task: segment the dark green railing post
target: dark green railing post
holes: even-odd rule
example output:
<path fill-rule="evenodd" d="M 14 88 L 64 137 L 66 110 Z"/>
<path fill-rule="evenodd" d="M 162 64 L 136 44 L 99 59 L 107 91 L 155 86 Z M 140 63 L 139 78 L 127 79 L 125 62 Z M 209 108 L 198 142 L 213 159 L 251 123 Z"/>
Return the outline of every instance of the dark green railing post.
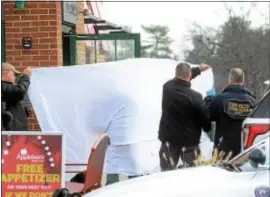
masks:
<path fill-rule="evenodd" d="M 75 36 L 71 36 L 69 37 L 70 41 L 70 47 L 69 45 L 70 49 L 70 65 L 76 65 L 77 61 L 76 63 L 77 56 L 76 58 L 77 54 L 77 50 L 76 43 L 77 40 Z"/>
<path fill-rule="evenodd" d="M 140 58 L 141 54 L 141 41 L 140 34 L 137 34 L 134 39 L 135 43 L 135 56 L 136 58 Z"/>
<path fill-rule="evenodd" d="M 117 60 L 118 59 L 117 54 L 117 40 L 115 38 L 114 42 L 114 45 L 115 49 L 114 47 L 115 53 L 115 60 Z"/>

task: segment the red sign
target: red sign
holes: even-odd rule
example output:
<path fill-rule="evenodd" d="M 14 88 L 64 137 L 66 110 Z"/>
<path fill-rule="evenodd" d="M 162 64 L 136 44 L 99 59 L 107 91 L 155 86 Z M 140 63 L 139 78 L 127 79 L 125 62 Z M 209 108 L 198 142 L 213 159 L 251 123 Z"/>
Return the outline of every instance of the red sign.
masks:
<path fill-rule="evenodd" d="M 63 141 L 62 134 L 47 134 L 39 132 L 2 132 L 2 197 L 50 197 L 52 193 L 55 189 L 62 188 L 63 184 L 63 152 L 62 154 Z"/>

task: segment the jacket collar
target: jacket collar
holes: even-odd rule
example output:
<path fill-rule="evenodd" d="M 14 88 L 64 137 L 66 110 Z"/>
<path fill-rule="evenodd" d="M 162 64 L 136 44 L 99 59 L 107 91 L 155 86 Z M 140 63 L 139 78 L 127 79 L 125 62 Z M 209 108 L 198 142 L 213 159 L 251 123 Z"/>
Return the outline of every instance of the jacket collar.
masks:
<path fill-rule="evenodd" d="M 230 85 L 226 87 L 223 91 L 223 93 L 227 92 L 242 93 L 247 94 L 253 97 L 254 97 L 250 91 L 245 87 L 242 85 Z"/>
<path fill-rule="evenodd" d="M 174 78 L 174 81 L 176 85 L 181 85 L 187 87 L 191 87 L 191 83 L 177 78 Z"/>

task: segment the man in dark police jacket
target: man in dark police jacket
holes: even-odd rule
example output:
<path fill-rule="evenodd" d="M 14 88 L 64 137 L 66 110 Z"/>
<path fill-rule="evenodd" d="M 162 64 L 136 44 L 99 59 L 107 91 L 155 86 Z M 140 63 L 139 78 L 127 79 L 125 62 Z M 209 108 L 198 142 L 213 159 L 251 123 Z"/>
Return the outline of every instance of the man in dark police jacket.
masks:
<path fill-rule="evenodd" d="M 256 103 L 254 97 L 249 90 L 244 87 L 244 83 L 245 79 L 243 70 L 238 68 L 234 68 L 230 71 L 229 80 L 229 85 L 225 88 L 223 92 L 214 97 L 210 103 L 210 108 L 211 120 L 216 122 L 216 132 L 214 146 L 220 151 L 224 151 L 225 155 L 232 151 L 232 158 L 241 152 L 241 138 L 242 124 L 244 119 L 249 115 L 250 111 L 254 108 Z"/>

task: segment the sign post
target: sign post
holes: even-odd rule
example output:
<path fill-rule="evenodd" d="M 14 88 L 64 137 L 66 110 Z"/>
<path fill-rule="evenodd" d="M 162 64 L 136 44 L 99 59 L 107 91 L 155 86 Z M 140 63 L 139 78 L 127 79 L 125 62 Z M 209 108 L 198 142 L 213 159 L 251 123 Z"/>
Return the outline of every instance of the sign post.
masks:
<path fill-rule="evenodd" d="M 2 175 L 2 191 L 1 193 L 3 197 L 18 197 L 16 196 L 25 197 L 50 197 L 54 190 L 64 187 L 64 178 L 63 137 L 61 133 L 55 134 L 57 133 L 27 132 L 2 132 Z"/>

